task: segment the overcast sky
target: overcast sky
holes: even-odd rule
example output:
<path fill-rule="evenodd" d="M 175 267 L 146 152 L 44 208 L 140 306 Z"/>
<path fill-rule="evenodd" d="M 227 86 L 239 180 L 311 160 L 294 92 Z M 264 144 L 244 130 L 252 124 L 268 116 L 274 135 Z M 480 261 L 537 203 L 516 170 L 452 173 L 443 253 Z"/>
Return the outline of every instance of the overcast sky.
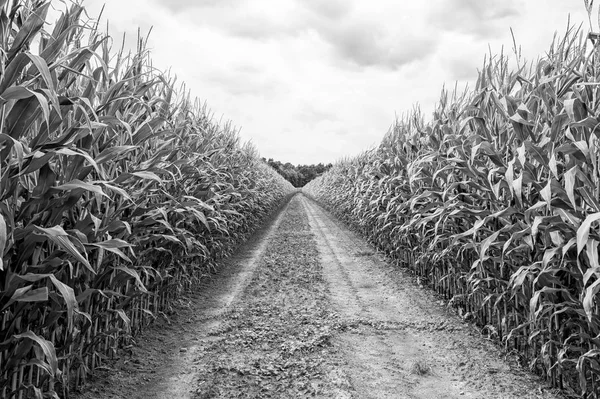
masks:
<path fill-rule="evenodd" d="M 243 140 L 252 140 L 262 156 L 294 164 L 329 163 L 347 155 L 353 155 L 379 143 L 397 115 L 411 110 L 417 102 L 428 117 L 444 84 L 453 88 L 455 82 L 472 84 L 489 46 L 495 52 L 512 49 L 511 28 L 527 59 L 535 59 L 546 51 L 556 30 L 560 34 L 565 31 L 568 15 L 587 32 L 589 28 L 583 2 L 579 0 L 310 0 L 83 0 L 90 14 L 95 17 L 105 3 L 103 20 L 109 20 L 111 34 L 118 38 L 125 32 L 134 39 L 139 26 L 144 33 L 153 28 L 149 42 L 154 66 L 164 70 L 169 68 L 190 88 L 193 95 L 206 101 L 214 113 L 240 127 Z"/>

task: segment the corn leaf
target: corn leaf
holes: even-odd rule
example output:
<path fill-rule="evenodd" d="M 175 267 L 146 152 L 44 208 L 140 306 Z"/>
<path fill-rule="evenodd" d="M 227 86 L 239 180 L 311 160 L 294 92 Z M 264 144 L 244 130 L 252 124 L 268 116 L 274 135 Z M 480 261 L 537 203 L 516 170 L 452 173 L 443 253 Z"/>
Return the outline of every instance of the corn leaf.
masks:
<path fill-rule="evenodd" d="M 49 228 L 43 228 L 38 226 L 34 226 L 35 230 L 38 234 L 44 235 L 70 255 L 86 266 L 89 271 L 95 274 L 96 273 L 89 263 L 85 254 L 80 252 L 72 242 L 77 242 L 81 248 L 82 246 L 81 242 L 76 238 L 67 234 L 61 226 L 56 226 Z"/>
<path fill-rule="evenodd" d="M 30 331 L 25 332 L 14 336 L 15 339 L 28 339 L 36 343 L 42 350 L 45 358 L 43 359 L 38 359 L 38 360 L 46 362 L 48 366 L 48 370 L 50 371 L 52 376 L 57 375 L 59 369 L 58 366 L 58 360 L 55 348 L 52 342 L 48 341 L 41 337 Z"/>

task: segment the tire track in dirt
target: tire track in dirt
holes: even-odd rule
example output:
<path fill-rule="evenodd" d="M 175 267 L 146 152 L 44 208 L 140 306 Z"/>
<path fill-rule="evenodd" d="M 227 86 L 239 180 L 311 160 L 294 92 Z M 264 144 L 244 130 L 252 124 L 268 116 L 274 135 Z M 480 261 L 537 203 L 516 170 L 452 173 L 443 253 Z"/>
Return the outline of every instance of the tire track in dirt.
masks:
<path fill-rule="evenodd" d="M 323 267 L 324 278 L 328 281 L 333 304 L 341 316 L 346 331 L 341 333 L 337 344 L 348 360 L 348 369 L 343 372 L 349 376 L 358 398 L 554 398 L 537 378 L 505 362 L 497 348 L 481 336 L 474 327 L 465 324 L 445 311 L 432 294 L 416 287 L 409 278 L 387 264 L 386 260 L 361 238 L 349 230 L 312 200 L 303 196 L 301 200 L 316 236 Z"/>
<path fill-rule="evenodd" d="M 344 362 L 331 344 L 331 340 L 338 334 L 339 318 L 331 309 L 327 284 L 323 279 L 320 259 L 314 236 L 301 200 L 301 195 L 292 199 L 275 236 L 270 241 L 260 261 L 254 277 L 235 308 L 225 321 L 226 328 L 215 332 L 216 339 L 204 347 L 197 360 L 203 365 L 199 374 L 196 392 L 198 399 L 261 398 L 304 398 L 308 397 L 350 399 L 353 391 L 339 365 Z"/>

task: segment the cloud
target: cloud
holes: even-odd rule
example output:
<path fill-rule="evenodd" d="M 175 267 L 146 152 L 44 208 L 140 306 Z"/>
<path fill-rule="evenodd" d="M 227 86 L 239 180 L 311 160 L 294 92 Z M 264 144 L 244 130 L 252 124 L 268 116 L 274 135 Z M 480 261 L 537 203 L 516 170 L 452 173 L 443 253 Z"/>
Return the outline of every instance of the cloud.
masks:
<path fill-rule="evenodd" d="M 281 87 L 285 86 L 284 82 L 281 82 L 275 77 L 270 76 L 263 71 L 253 66 L 247 65 L 243 65 L 224 70 L 215 69 L 205 72 L 204 78 L 211 82 L 212 86 L 218 87 L 222 90 L 235 96 L 275 96 Z"/>
<path fill-rule="evenodd" d="M 475 80 L 478 75 L 478 71 L 473 65 L 473 59 L 465 58 L 453 58 L 447 61 L 446 68 L 451 81 L 448 83 L 452 83 L 452 81 L 466 81 Z"/>
<path fill-rule="evenodd" d="M 406 15 L 408 9 L 421 7 L 407 4 L 403 2 L 385 1 L 381 8 L 369 6 L 367 2 L 355 1 L 329 0 L 309 0 L 302 3 L 306 6 L 307 12 L 304 17 L 308 30 L 314 32 L 331 48 L 334 59 L 339 65 L 354 67 L 349 69 L 360 69 L 370 67 L 376 67 L 389 70 L 396 70 L 408 64 L 424 59 L 435 51 L 435 40 L 420 23 L 405 23 L 399 20 L 389 24 L 391 15 L 397 15 L 400 19 L 402 15 Z"/>
<path fill-rule="evenodd" d="M 237 2 L 234 6 L 196 7 L 188 10 L 184 17 L 189 24 L 199 24 L 212 27 L 225 35 L 247 41 L 284 43 L 295 40 L 314 41 L 315 35 L 321 43 L 313 43 L 329 49 L 329 57 L 323 60 L 351 69 L 355 68 L 376 67 L 392 70 L 396 70 L 405 65 L 424 58 L 435 50 L 435 38 L 429 36 L 425 29 L 404 28 L 396 26 L 390 28 L 381 22 L 381 15 L 368 15 L 356 7 L 356 1 L 328 0 L 283 0 L 276 2 L 265 0 L 255 0 L 251 2 L 240 2 L 236 0 L 226 0 L 230 2 Z M 177 0 L 175 7 L 181 7 L 187 0 Z M 159 0 L 165 5 L 168 0 Z"/>
<path fill-rule="evenodd" d="M 462 82 L 475 81 L 478 75 L 477 69 L 481 67 L 484 57 L 489 51 L 491 44 L 475 38 L 471 35 L 457 32 L 447 32 L 440 40 L 438 50 L 432 60 L 433 63 L 442 68 L 438 71 L 433 73 L 437 75 L 443 72 L 446 77 L 446 84 L 453 86 L 456 81 Z"/>
<path fill-rule="evenodd" d="M 265 41 L 271 38 L 282 38 L 282 36 L 287 36 L 294 33 L 297 28 L 286 24 L 282 21 L 273 20 L 260 15 L 258 16 L 250 16 L 240 19 L 233 24 L 223 27 L 225 32 L 232 35 L 240 38 L 249 39 L 260 41 Z"/>
<path fill-rule="evenodd" d="M 279 40 L 290 35 L 294 35 L 303 28 L 303 22 L 299 17 L 303 5 L 295 0 L 283 0 L 275 2 L 268 0 L 255 0 L 251 1 L 229 0 L 218 1 L 213 0 L 194 2 L 194 7 L 188 7 L 180 16 L 191 24 L 207 26 L 226 35 L 249 40 L 264 41 L 272 39 Z M 170 7 L 169 0 L 158 0 Z M 191 0 L 178 0 L 179 3 Z"/>
<path fill-rule="evenodd" d="M 160 0 L 159 3 L 166 8 L 176 13 L 182 11 L 187 10 L 191 7 L 197 7 L 197 2 L 193 0 Z"/>
<path fill-rule="evenodd" d="M 188 12 L 193 9 L 215 7 L 231 7 L 237 5 L 241 2 L 238 0 L 158 0 L 158 3 L 164 7 L 176 13 Z"/>
<path fill-rule="evenodd" d="M 312 103 L 306 103 L 301 106 L 299 106 L 297 111 L 294 115 L 296 119 L 303 121 L 308 128 L 313 128 L 321 124 L 326 123 L 339 123 L 339 117 L 336 112 L 332 110 L 323 108 Z"/>
<path fill-rule="evenodd" d="M 342 59 L 360 67 L 381 67 L 386 69 L 395 70 L 407 64 L 423 59 L 433 52 L 435 48 L 435 41 L 430 38 L 417 36 L 407 32 L 404 36 L 385 31 L 378 23 L 368 22 L 350 21 L 339 25 L 326 25 L 319 27 L 318 31 L 321 36 L 334 50 Z"/>
<path fill-rule="evenodd" d="M 333 20 L 340 19 L 347 15 L 351 11 L 353 7 L 351 1 L 343 0 L 305 0 L 304 3 L 311 11 L 325 18 Z"/>
<path fill-rule="evenodd" d="M 439 0 L 435 5 L 428 18 L 432 24 L 443 31 L 448 31 L 466 33 L 482 38 L 490 38 L 505 30 L 509 30 L 510 20 L 519 16 L 523 7 L 523 0 L 505 0 L 501 1 L 491 0 Z"/>

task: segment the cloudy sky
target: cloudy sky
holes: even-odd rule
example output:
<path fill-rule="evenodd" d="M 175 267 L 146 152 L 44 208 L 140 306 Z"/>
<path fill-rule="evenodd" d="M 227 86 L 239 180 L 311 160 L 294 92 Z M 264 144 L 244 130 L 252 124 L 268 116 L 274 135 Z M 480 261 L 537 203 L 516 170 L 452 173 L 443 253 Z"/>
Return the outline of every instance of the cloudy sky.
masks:
<path fill-rule="evenodd" d="M 251 140 L 263 156 L 294 164 L 329 163 L 347 155 L 356 154 L 378 143 L 398 115 L 411 110 L 417 102 L 428 117 L 444 84 L 450 87 L 472 83 L 488 49 L 498 54 L 503 44 L 508 51 L 512 48 L 511 27 L 524 55 L 529 59 L 535 59 L 546 51 L 556 30 L 560 35 L 565 31 L 568 15 L 587 32 L 589 28 L 583 2 L 579 0 L 295 0 L 83 0 L 91 16 L 96 17 L 105 3 L 103 19 L 109 21 L 111 35 L 118 37 L 125 33 L 134 40 L 139 26 L 146 33 L 152 26 L 152 33 L 149 40 L 154 66 L 164 70 L 170 68 L 195 96 L 208 103 L 217 118 L 228 120 L 240 128 L 243 140 Z"/>

